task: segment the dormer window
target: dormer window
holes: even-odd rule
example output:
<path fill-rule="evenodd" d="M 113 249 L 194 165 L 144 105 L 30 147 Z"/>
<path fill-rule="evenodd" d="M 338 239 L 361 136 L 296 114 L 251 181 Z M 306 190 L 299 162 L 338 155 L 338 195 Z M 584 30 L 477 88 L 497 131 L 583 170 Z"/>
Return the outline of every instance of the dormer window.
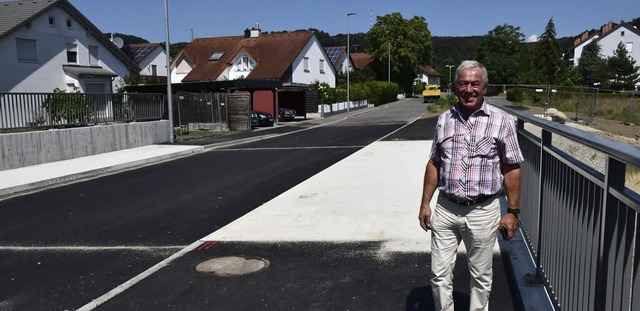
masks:
<path fill-rule="evenodd" d="M 217 61 L 221 59 L 224 54 L 224 52 L 214 52 L 209 59 L 209 61 Z"/>

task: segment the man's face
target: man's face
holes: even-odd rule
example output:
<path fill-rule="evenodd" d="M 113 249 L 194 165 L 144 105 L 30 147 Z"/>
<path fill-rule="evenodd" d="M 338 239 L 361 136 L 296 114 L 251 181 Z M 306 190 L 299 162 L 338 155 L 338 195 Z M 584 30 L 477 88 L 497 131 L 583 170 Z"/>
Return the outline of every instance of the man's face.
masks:
<path fill-rule="evenodd" d="M 462 69 L 458 74 L 458 80 L 455 86 L 458 99 L 461 104 L 463 109 L 471 112 L 480 108 L 484 100 L 484 96 L 486 92 L 486 85 L 484 85 L 482 78 L 482 71 L 478 68 L 473 68 L 469 69 Z"/>

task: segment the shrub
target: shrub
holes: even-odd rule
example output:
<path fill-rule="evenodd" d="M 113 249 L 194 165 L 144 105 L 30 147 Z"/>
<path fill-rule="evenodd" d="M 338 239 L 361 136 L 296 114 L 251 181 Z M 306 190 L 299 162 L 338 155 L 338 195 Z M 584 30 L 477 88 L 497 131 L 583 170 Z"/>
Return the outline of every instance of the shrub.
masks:
<path fill-rule="evenodd" d="M 51 118 L 54 122 L 72 124 L 87 124 L 93 117 L 94 113 L 93 108 L 93 104 L 89 97 L 80 93 L 78 88 L 74 88 L 73 92 L 68 93 L 64 90 L 55 87 L 52 94 L 43 102 L 41 107 L 50 112 Z"/>

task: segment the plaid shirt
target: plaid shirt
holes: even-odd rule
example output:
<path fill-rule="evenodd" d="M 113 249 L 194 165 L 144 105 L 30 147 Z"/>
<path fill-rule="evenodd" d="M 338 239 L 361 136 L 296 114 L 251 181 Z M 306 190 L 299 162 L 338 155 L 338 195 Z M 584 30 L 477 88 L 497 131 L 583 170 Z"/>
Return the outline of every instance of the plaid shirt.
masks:
<path fill-rule="evenodd" d="M 479 110 L 475 112 L 465 121 L 460 114 L 458 105 L 441 115 L 438 120 L 430 156 L 431 160 L 440 165 L 438 189 L 448 195 L 463 200 L 472 200 L 481 195 L 491 195 L 497 193 L 502 189 L 503 177 L 501 170 L 501 164 L 513 164 L 523 162 L 523 157 L 517 139 L 516 124 L 512 117 L 505 112 L 489 104 L 485 101 Z"/>

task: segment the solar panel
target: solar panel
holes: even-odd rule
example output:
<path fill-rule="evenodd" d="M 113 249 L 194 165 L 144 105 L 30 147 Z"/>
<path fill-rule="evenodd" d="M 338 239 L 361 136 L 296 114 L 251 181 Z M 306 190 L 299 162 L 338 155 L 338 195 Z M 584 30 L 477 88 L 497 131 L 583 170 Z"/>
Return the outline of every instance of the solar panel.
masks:
<path fill-rule="evenodd" d="M 342 48 L 340 47 L 328 47 L 324 49 L 326 50 L 328 56 L 334 64 L 336 62 L 342 51 Z"/>
<path fill-rule="evenodd" d="M 155 45 L 143 45 L 141 46 L 129 46 L 129 49 L 135 60 L 137 62 L 141 61 L 145 56 L 155 48 Z"/>

